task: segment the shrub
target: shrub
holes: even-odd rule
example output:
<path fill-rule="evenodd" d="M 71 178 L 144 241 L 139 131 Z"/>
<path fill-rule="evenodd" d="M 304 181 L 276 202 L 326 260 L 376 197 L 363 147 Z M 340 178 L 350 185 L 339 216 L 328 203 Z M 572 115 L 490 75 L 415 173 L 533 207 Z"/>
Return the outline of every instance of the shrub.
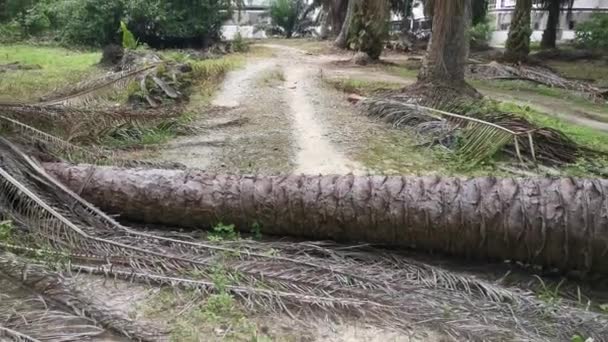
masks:
<path fill-rule="evenodd" d="M 469 36 L 471 44 L 471 47 L 475 48 L 487 46 L 487 44 L 491 37 L 493 30 L 489 20 L 485 20 L 479 23 L 478 23 L 470 28 L 469 32 Z"/>
<path fill-rule="evenodd" d="M 60 37 L 63 42 L 69 45 L 104 46 L 110 43 L 120 43 L 119 37 L 120 21 L 123 16 L 124 10 L 123 0 L 107 0 L 103 1 L 93 0 L 81 0 L 77 1 L 61 0 L 52 4 L 49 8 L 51 15 L 55 21 L 55 25 L 60 32 Z"/>
<path fill-rule="evenodd" d="M 591 16 L 590 20 L 577 25 L 576 28 L 576 41 L 581 47 L 596 49 L 608 49 L 608 14 L 604 13 L 596 13 Z"/>
<path fill-rule="evenodd" d="M 231 16 L 233 6 L 241 0 L 75 0 L 0 0 L 0 24 L 2 24 L 2 33 L 11 32 L 10 37 L 15 37 L 12 27 L 6 27 L 7 23 L 17 22 L 21 36 L 36 35 L 50 31 L 55 31 L 60 40 L 67 45 L 104 46 L 111 43 L 121 43 L 121 20 L 123 20 L 130 31 L 142 42 L 154 47 L 207 47 L 220 38 L 222 24 Z M 4 36 L 1 40 L 8 40 Z"/>
<path fill-rule="evenodd" d="M 22 39 L 22 31 L 20 25 L 15 21 L 5 24 L 0 24 L 0 43 L 4 44 L 17 42 Z"/>
<path fill-rule="evenodd" d="M 308 36 L 313 34 L 314 30 L 314 22 L 310 17 L 311 12 L 306 9 L 310 8 L 304 0 L 274 0 L 271 4 L 268 15 L 271 21 L 270 25 L 262 24 L 257 26 L 255 30 L 264 30 L 269 35 L 280 35 L 289 38 L 296 36 Z"/>

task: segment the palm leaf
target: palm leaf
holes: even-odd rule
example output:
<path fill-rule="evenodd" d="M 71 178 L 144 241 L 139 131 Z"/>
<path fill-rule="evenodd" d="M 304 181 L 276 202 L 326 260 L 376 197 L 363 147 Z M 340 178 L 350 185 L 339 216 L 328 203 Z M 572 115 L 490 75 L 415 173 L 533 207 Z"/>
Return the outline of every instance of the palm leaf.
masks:
<path fill-rule="evenodd" d="M 491 157 L 504 148 L 511 142 L 517 144 L 519 133 L 497 124 L 475 118 L 462 115 L 417 104 L 388 99 L 366 99 L 363 103 L 367 108 L 369 115 L 376 116 L 392 123 L 396 126 L 416 126 L 430 122 L 440 122 L 444 124 L 436 126 L 444 131 L 446 126 L 450 128 L 446 131 L 452 132 L 455 128 L 461 131 L 464 143 L 458 148 L 458 153 L 473 164 Z M 522 158 L 518 151 L 518 158 Z"/>
<path fill-rule="evenodd" d="M 109 164 L 124 167 L 148 167 L 172 169 L 183 169 L 186 167 L 178 163 L 154 162 L 134 160 L 117 157 L 113 151 L 97 147 L 90 149 L 76 145 L 35 128 L 8 117 L 0 115 L 0 122 L 4 122 L 17 130 L 20 134 L 20 138 L 28 141 L 42 145 L 47 150 L 44 152 L 50 152 L 56 157 L 60 157 L 72 162 L 88 163 L 98 165 L 105 165 Z"/>
<path fill-rule="evenodd" d="M 93 105 L 102 100 L 115 95 L 126 88 L 139 77 L 144 76 L 152 70 L 156 68 L 159 64 L 154 64 L 140 68 L 114 73 L 110 73 L 100 78 L 86 81 L 79 84 L 74 87 L 43 97 L 37 105 L 44 106 L 52 105 L 75 106 L 88 106 Z"/>

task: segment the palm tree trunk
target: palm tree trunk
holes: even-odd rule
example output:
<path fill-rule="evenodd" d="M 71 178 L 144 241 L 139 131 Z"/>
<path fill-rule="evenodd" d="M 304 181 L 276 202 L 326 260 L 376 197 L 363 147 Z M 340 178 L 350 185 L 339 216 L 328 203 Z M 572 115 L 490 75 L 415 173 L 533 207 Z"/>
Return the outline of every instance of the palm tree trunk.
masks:
<path fill-rule="evenodd" d="M 608 242 L 608 180 L 560 179 L 531 179 L 461 178 L 381 176 L 360 177 L 354 176 L 254 176 L 210 175 L 195 171 L 132 169 L 61 164 L 45 164 L 47 171 L 86 199 L 110 213 L 120 214 L 123 219 L 147 223 L 196 228 L 208 227 L 220 221 L 246 230 L 256 223 L 265 234 L 386 244 L 484 259 L 512 260 L 569 270 L 586 270 L 608 274 L 608 265 L 605 261 Z"/>
<path fill-rule="evenodd" d="M 418 77 L 420 81 L 432 83 L 454 84 L 458 85 L 465 84 L 465 69 L 469 51 L 469 41 L 466 37 L 466 33 L 470 25 L 471 4 L 471 0 L 435 0 L 433 6 L 433 31 L 427 52 L 427 57 Z"/>
<path fill-rule="evenodd" d="M 550 0 L 548 7 L 548 19 L 546 29 L 544 30 L 541 42 L 541 49 L 556 49 L 557 29 L 559 25 L 560 10 L 561 0 Z"/>
<path fill-rule="evenodd" d="M 352 20 L 354 16 L 354 12 L 356 5 L 362 0 L 348 0 L 348 4 L 346 16 L 344 20 L 339 34 L 334 43 L 335 46 L 343 49 L 347 47 L 348 43 L 348 38 Z"/>
<path fill-rule="evenodd" d="M 505 60 L 512 62 L 522 62 L 526 60 L 530 51 L 530 37 L 532 32 L 531 25 L 531 20 L 532 0 L 517 0 L 515 10 L 512 18 L 506 45 L 506 50 L 504 56 Z"/>

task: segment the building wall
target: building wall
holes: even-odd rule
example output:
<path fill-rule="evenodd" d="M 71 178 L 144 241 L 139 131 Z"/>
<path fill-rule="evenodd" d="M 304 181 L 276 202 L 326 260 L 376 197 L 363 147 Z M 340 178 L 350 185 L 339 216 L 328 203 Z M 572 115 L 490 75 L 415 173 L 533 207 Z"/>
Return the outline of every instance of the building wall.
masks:
<path fill-rule="evenodd" d="M 575 39 L 575 33 L 574 29 L 577 23 L 586 21 L 595 12 L 608 12 L 608 0 L 575 0 L 573 6 L 572 15 L 568 18 L 565 11 L 561 14 L 558 30 L 558 41 L 565 41 Z M 492 0 L 490 4 L 490 14 L 494 17 L 493 21 L 495 29 L 491 39 L 490 44 L 496 46 L 501 46 L 505 44 L 508 34 L 509 27 L 516 0 Z M 538 42 L 542 39 L 542 35 L 547 23 L 548 12 L 539 8 L 536 4 L 531 17 L 532 21 L 531 25 L 533 30 L 531 37 L 531 41 Z"/>

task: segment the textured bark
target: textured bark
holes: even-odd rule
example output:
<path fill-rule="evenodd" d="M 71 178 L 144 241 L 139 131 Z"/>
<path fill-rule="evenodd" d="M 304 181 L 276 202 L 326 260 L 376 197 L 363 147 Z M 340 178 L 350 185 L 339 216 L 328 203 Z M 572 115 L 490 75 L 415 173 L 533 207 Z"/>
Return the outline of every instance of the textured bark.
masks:
<path fill-rule="evenodd" d="M 608 250 L 608 180 L 560 179 L 504 179 L 486 178 L 464 179 L 459 178 L 380 176 L 367 177 L 347 176 L 282 176 L 270 177 L 211 175 L 196 171 L 133 169 L 46 164 L 45 169 L 76 192 L 82 190 L 83 197 L 110 213 L 118 213 L 124 219 L 148 223 L 197 228 L 208 227 L 220 221 L 233 224 L 244 230 L 257 222 L 264 234 L 388 244 L 485 259 L 514 260 L 571 270 L 591 271 L 608 274 L 608 264 L 604 261 Z"/>
<path fill-rule="evenodd" d="M 465 36 L 470 25 L 471 5 L 471 0 L 435 0 L 433 7 L 433 33 L 427 51 L 427 57 L 421 70 L 418 77 L 421 82 L 456 84 L 465 84 L 465 69 L 469 51 L 469 39 Z"/>
<path fill-rule="evenodd" d="M 362 0 L 348 0 L 348 5 L 346 15 L 344 20 L 339 34 L 334 43 L 335 46 L 343 49 L 347 47 L 348 43 L 349 32 L 354 14 L 355 6 Z"/>
<path fill-rule="evenodd" d="M 530 37 L 532 32 L 531 25 L 531 20 L 532 0 L 517 0 L 509 30 L 508 38 L 506 43 L 505 60 L 512 62 L 522 62 L 526 60 L 530 51 Z"/>
<path fill-rule="evenodd" d="M 548 17 L 547 26 L 543 33 L 541 44 L 541 49 L 556 49 L 557 30 L 559 23 L 560 11 L 560 7 L 562 0 L 549 0 L 548 7 Z"/>

